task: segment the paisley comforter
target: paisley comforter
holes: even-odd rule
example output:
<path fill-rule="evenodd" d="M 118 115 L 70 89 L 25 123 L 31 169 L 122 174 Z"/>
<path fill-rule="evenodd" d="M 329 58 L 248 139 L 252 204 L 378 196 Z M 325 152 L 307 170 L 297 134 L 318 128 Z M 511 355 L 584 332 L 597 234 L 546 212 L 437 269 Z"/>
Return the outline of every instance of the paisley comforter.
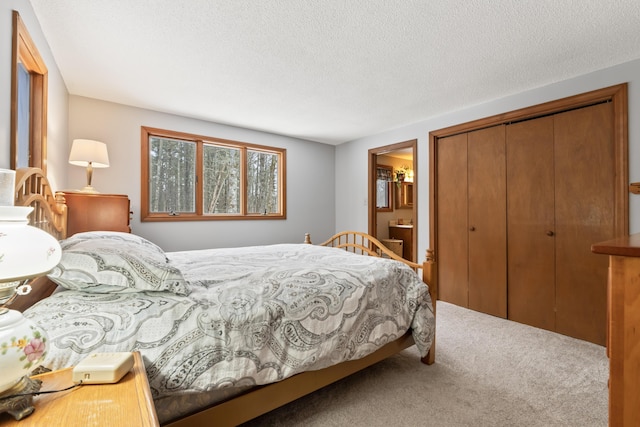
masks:
<path fill-rule="evenodd" d="M 90 293 L 77 290 L 63 290 L 40 302 L 25 312 L 25 316 L 39 324 L 47 331 L 49 347 L 44 366 L 55 369 L 74 365 L 91 352 L 140 351 L 144 359 L 150 385 L 155 399 L 175 394 L 199 392 L 229 387 L 242 387 L 275 382 L 306 370 L 315 370 L 344 361 L 363 357 L 411 329 L 417 346 L 423 356 L 427 353 L 435 332 L 431 300 L 426 286 L 414 271 L 398 261 L 353 254 L 340 249 L 303 244 L 276 245 L 166 253 L 170 264 L 181 271 L 190 289 L 188 296 L 165 291 L 148 291 L 125 293 Z"/>

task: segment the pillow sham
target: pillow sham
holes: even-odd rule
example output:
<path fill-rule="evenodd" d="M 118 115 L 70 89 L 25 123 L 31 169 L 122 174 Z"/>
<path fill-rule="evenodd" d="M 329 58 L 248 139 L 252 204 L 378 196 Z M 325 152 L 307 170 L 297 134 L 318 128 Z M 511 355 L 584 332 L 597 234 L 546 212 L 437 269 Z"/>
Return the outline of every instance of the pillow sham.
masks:
<path fill-rule="evenodd" d="M 47 275 L 51 280 L 65 288 L 95 293 L 123 293 L 147 291 L 166 291 L 185 296 L 191 292 L 180 270 L 170 264 L 163 250 L 158 246 L 140 236 L 127 233 L 101 231 L 78 233 L 61 242 L 62 256 L 60 263 Z"/>
<path fill-rule="evenodd" d="M 87 232 L 76 233 L 62 242 L 73 244 L 82 241 L 87 240 L 104 239 L 124 242 L 126 244 L 136 245 L 163 256 L 166 261 L 168 261 L 164 250 L 154 243 L 138 235 L 123 232 L 111 231 L 91 231 Z"/>

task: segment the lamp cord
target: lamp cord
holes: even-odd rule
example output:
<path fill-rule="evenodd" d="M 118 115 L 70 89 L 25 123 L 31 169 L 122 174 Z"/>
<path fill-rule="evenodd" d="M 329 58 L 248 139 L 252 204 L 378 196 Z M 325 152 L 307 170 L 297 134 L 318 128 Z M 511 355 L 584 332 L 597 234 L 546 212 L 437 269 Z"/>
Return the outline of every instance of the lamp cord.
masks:
<path fill-rule="evenodd" d="M 38 391 L 27 393 L 19 393 L 8 396 L 7 396 L 0 398 L 0 401 L 4 400 L 18 397 L 31 396 L 37 396 L 42 394 L 46 394 L 55 393 L 66 391 L 73 389 L 82 385 L 82 381 L 73 385 L 63 389 L 55 390 L 42 391 Z"/>

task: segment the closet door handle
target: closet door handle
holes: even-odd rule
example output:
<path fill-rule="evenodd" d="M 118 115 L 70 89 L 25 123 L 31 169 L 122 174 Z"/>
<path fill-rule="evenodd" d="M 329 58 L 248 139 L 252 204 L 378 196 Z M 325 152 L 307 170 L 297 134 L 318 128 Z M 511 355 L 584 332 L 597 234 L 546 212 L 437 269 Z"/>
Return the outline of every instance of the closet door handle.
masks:
<path fill-rule="evenodd" d="M 550 230 L 546 232 L 546 235 L 549 236 L 554 236 L 554 232 Z"/>
<path fill-rule="evenodd" d="M 474 226 L 472 226 L 468 229 L 471 231 L 475 231 L 476 230 Z"/>

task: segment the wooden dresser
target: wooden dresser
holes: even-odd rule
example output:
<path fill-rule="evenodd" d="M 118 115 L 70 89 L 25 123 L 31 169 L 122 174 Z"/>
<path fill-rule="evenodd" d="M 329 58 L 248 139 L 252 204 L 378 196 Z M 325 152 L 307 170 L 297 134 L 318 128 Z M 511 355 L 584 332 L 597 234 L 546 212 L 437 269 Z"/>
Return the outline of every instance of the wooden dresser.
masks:
<path fill-rule="evenodd" d="M 68 209 L 68 230 L 67 235 L 70 236 L 76 233 L 88 231 L 110 231 L 131 232 L 130 223 L 130 201 L 127 195 L 92 193 L 70 192 L 60 192 L 64 195 Z"/>
<path fill-rule="evenodd" d="M 640 393 L 640 233 L 591 245 L 593 253 L 609 255 L 607 354 L 610 360 L 609 395 L 609 426 L 640 426 L 640 406 L 637 401 Z"/>

